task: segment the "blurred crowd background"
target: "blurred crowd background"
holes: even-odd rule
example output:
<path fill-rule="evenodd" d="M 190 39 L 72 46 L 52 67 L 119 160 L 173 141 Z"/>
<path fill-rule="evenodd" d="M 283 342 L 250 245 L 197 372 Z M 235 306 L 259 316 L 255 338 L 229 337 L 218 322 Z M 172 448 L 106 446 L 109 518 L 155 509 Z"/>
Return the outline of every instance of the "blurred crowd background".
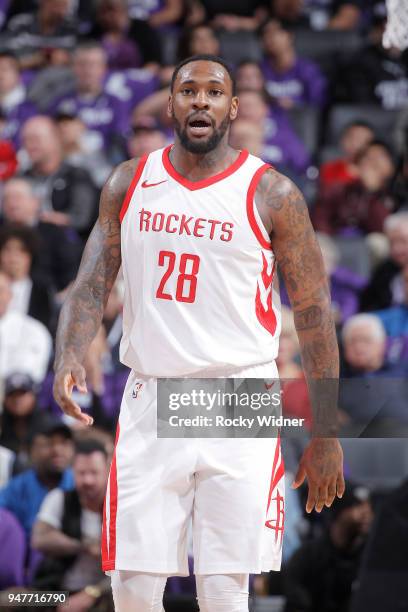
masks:
<path fill-rule="evenodd" d="M 100 572 L 100 530 L 102 506 L 121 398 L 128 371 L 119 361 L 123 285 L 120 276 L 108 303 L 102 327 L 86 358 L 88 393 L 73 396 L 96 424 L 88 431 L 63 415 L 51 396 L 53 347 L 59 309 L 75 276 L 87 236 L 97 217 L 99 191 L 114 166 L 127 158 L 150 152 L 172 142 L 172 125 L 165 111 L 171 74 L 177 62 L 195 53 L 222 55 L 234 68 L 240 102 L 238 117 L 231 127 L 231 144 L 259 156 L 292 179 L 304 192 L 320 243 L 329 280 L 341 354 L 342 384 L 339 407 L 348 484 L 346 496 L 318 515 L 303 512 L 307 491 L 287 489 L 283 572 L 253 577 L 251 584 L 253 610 L 297 612 L 347 612 L 408 609 L 407 575 L 408 569 L 408 446 L 406 440 L 408 413 L 408 54 L 396 48 L 384 49 L 382 39 L 386 18 L 385 1 L 363 0 L 0 0 L 0 575 L 0 589 L 63 588 L 72 593 L 70 610 L 112 610 L 108 579 Z M 278 365 L 285 389 L 285 413 L 305 418 L 310 429 L 311 413 L 292 314 L 282 285 L 283 324 Z M 166 610 L 194 610 L 194 580 L 177 578 L 169 581 Z M 282 439 L 289 484 L 306 440 Z"/>

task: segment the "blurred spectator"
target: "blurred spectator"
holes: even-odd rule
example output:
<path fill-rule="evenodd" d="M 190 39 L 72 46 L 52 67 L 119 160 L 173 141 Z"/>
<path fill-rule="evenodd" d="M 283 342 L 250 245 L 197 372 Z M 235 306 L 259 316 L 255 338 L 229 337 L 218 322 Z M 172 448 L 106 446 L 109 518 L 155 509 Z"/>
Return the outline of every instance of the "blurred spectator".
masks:
<path fill-rule="evenodd" d="M 23 73 L 28 82 L 27 85 L 29 98 L 37 107 L 40 114 L 46 114 L 53 101 L 72 91 L 74 87 L 75 83 L 74 77 L 71 66 L 72 62 L 72 51 L 60 50 L 53 51 L 52 60 L 40 70 L 35 72 L 31 71 Z"/>
<path fill-rule="evenodd" d="M 283 28 L 277 20 L 270 20 L 263 25 L 261 33 L 263 49 L 265 56 L 260 66 L 265 78 L 266 88 L 270 96 L 283 108 L 287 109 L 297 105 L 304 105 L 308 104 L 322 108 L 326 100 L 327 83 L 319 67 L 313 61 L 303 58 L 297 57 L 292 34 Z"/>
<path fill-rule="evenodd" d="M 220 45 L 214 29 L 210 25 L 200 23 L 183 31 L 179 39 L 178 48 L 178 60 L 180 61 L 188 57 L 198 54 L 206 54 L 219 55 L 220 51 Z"/>
<path fill-rule="evenodd" d="M 340 137 L 340 149 L 342 153 L 342 157 L 325 163 L 320 166 L 320 182 L 323 189 L 336 184 L 340 184 L 344 185 L 354 181 L 359 178 L 358 168 L 356 162 L 362 151 L 373 141 L 375 136 L 373 128 L 367 123 L 361 120 L 357 120 L 350 123 L 344 128 Z"/>
<path fill-rule="evenodd" d="M 277 166 L 280 171 L 291 174 L 291 179 L 295 175 L 301 175 L 309 165 L 309 157 L 303 144 L 293 130 L 283 110 L 272 106 L 268 107 L 265 97 L 260 91 L 244 90 L 239 93 L 240 104 L 237 118 L 251 121 L 255 124 L 262 127 L 264 138 L 262 157 L 265 161 Z"/>
<path fill-rule="evenodd" d="M 102 0 L 99 4 L 96 11 L 95 24 L 89 35 L 94 39 L 100 41 L 107 54 L 109 68 L 113 70 L 121 70 L 129 68 L 135 68 L 144 65 L 153 69 L 157 69 L 160 61 L 161 41 L 156 31 L 147 21 L 130 19 L 128 2 L 124 0 Z"/>
<path fill-rule="evenodd" d="M 243 60 L 238 66 L 235 74 L 237 91 L 252 90 L 263 92 L 265 88 L 265 81 L 264 76 L 258 62 L 250 60 Z"/>
<path fill-rule="evenodd" d="M 350 318 L 344 325 L 342 331 L 342 340 L 345 362 L 344 373 L 348 375 L 356 373 L 374 373 L 379 376 L 382 372 L 386 373 L 389 369 L 386 360 L 386 332 L 380 319 L 375 314 L 370 314 L 360 313 Z"/>
<path fill-rule="evenodd" d="M 393 202 L 389 195 L 389 184 L 395 170 L 393 157 L 388 147 L 382 142 L 374 140 L 360 154 L 356 162 L 359 176 L 359 180 L 345 185 L 333 186 L 320 194 L 312 216 L 314 224 L 316 230 L 329 234 L 337 234 L 348 231 L 365 234 L 372 232 L 382 232 L 384 221 L 393 210 Z"/>
<path fill-rule="evenodd" d="M 16 456 L 14 452 L 4 446 L 0 445 L 0 489 L 5 486 L 10 479 L 14 471 L 15 462 Z"/>
<path fill-rule="evenodd" d="M 123 115 L 123 110 L 121 100 L 113 95 L 106 93 L 104 86 L 107 75 L 107 58 L 106 53 L 100 44 L 90 41 L 82 43 L 76 48 L 73 59 L 73 70 L 75 78 L 75 87 L 72 92 L 61 97 L 53 102 L 48 110 L 52 114 L 64 113 L 79 116 L 88 129 L 89 149 L 97 150 L 103 148 L 110 159 L 114 158 L 116 150 L 119 145 L 121 133 L 126 126 L 127 117 Z"/>
<path fill-rule="evenodd" d="M 384 428 L 384 423 L 395 424 L 401 433 L 400 425 L 406 426 L 408 419 L 408 398 L 404 381 L 404 369 L 403 364 L 394 364 L 388 360 L 386 354 L 387 346 L 385 329 L 380 319 L 373 314 L 357 314 L 350 318 L 345 324 L 342 331 L 342 341 L 344 353 L 344 363 L 342 369 L 343 376 L 340 387 L 339 398 L 340 415 L 342 423 L 345 427 L 357 425 L 361 428 L 354 434 L 361 435 L 363 430 L 365 436 L 387 435 Z M 347 428 L 343 433 L 347 435 Z"/>
<path fill-rule="evenodd" d="M 128 152 L 130 157 L 139 157 L 143 155 L 148 154 L 158 149 L 163 148 L 166 144 L 166 137 L 154 117 L 145 116 L 139 118 L 133 122 L 131 127 L 132 133 L 128 140 Z"/>
<path fill-rule="evenodd" d="M 151 28 L 155 29 L 164 27 L 174 25 L 179 21 L 182 16 L 184 7 L 182 0 L 151 0 L 148 2 L 140 2 L 140 0 L 128 0 L 128 9 L 130 16 L 134 19 L 147 21 Z"/>
<path fill-rule="evenodd" d="M 41 505 L 32 535 L 32 546 L 46 555 L 37 570 L 33 584 L 38 588 L 67 590 L 71 593 L 70 604 L 77 610 L 89 610 L 102 594 L 110 594 L 110 579 L 106 577 L 101 569 L 101 537 L 102 513 L 109 468 L 107 453 L 104 447 L 99 441 L 88 439 L 77 444 L 73 464 L 75 487 L 72 491 L 64 492 L 60 489 L 55 489 L 48 494 Z M 95 593 L 90 593 L 88 589 L 92 585 Z"/>
<path fill-rule="evenodd" d="M 130 31 L 130 20 L 127 7 L 125 0 L 102 0 L 98 4 L 95 17 L 96 22 L 94 28 L 90 34 L 93 38 L 98 39 L 101 43 L 107 55 L 107 60 L 109 68 L 113 70 L 122 70 L 128 68 L 135 68 L 141 66 L 142 62 L 141 54 L 137 40 L 132 37 Z"/>
<path fill-rule="evenodd" d="M 337 99 L 349 103 L 379 104 L 385 109 L 391 110 L 402 108 L 406 103 L 408 92 L 407 66 L 401 50 L 395 48 L 385 49 L 382 44 L 382 37 L 386 19 L 381 19 L 375 23 L 369 34 L 369 44 L 363 49 L 358 51 L 350 60 L 341 72 L 337 73 L 336 85 L 338 89 Z"/>
<path fill-rule="evenodd" d="M 45 281 L 52 290 L 62 291 L 75 277 L 79 261 L 81 246 L 79 237 L 75 231 L 71 228 L 54 225 L 40 220 L 40 200 L 34 196 L 32 187 L 28 180 L 21 178 L 15 178 L 4 185 L 2 206 L 3 218 L 6 225 L 13 224 L 18 224 L 22 226 L 35 229 L 39 245 L 37 256 L 33 264 L 33 274 Z"/>
<path fill-rule="evenodd" d="M 17 160 L 16 153 L 13 146 L 9 141 L 0 141 L 0 182 L 4 181 L 12 177 L 15 173 L 17 169 L 18 164 Z"/>
<path fill-rule="evenodd" d="M 108 161 L 103 149 L 89 149 L 89 144 L 87 138 L 87 129 L 81 118 L 74 114 L 60 113 L 55 117 L 61 141 L 64 160 L 73 166 L 85 168 L 90 174 L 95 185 L 101 188 L 107 179 L 112 169 L 112 165 Z"/>
<path fill-rule="evenodd" d="M 250 120 L 238 118 L 231 123 L 229 143 L 233 147 L 240 150 L 248 150 L 253 155 L 260 157 L 262 156 L 264 135 L 262 126 L 257 124 Z"/>
<path fill-rule="evenodd" d="M 273 16 L 281 21 L 288 27 L 298 26 L 309 27 L 315 30 L 323 30 L 328 28 L 339 30 L 354 30 L 358 26 L 361 15 L 361 2 L 358 0 L 271 0 L 270 7 Z"/>
<path fill-rule="evenodd" d="M 233 32 L 241 30 L 254 30 L 260 25 L 267 14 L 266 6 L 267 2 L 264 0 L 195 0 L 190 4 L 187 19 L 189 24 L 196 24 L 207 20 L 211 20 L 213 26 L 219 29 Z"/>
<path fill-rule="evenodd" d="M 40 217 L 42 221 L 62 226 L 73 226 L 82 236 L 87 235 L 96 218 L 96 189 L 88 173 L 84 169 L 73 166 L 63 161 L 61 140 L 55 123 L 48 117 L 39 116 L 32 118 L 26 122 L 22 135 L 24 148 L 27 152 L 31 166 L 24 174 L 33 186 L 34 193 L 39 197 L 42 208 Z"/>
<path fill-rule="evenodd" d="M 28 537 L 30 536 L 31 530 L 41 504 L 48 492 L 56 487 L 66 491 L 72 489 L 74 482 L 71 468 L 69 467 L 72 461 L 73 451 L 72 433 L 69 427 L 60 422 L 50 422 L 43 430 L 35 432 L 31 440 L 30 451 L 31 468 L 12 478 L 4 488 L 0 490 L 0 507 L 9 510 L 19 521 Z"/>
<path fill-rule="evenodd" d="M 18 148 L 20 144 L 20 131 L 25 121 L 30 117 L 38 113 L 36 107 L 32 102 L 27 99 L 27 94 L 26 89 L 20 77 L 20 72 L 18 62 L 14 55 L 8 52 L 0 53 L 0 111 L 6 122 L 0 132 L 2 139 L 12 141 L 14 145 Z"/>
<path fill-rule="evenodd" d="M 9 306 L 10 310 L 24 315 L 28 315 L 44 324 L 48 329 L 52 329 L 54 312 L 53 297 L 47 284 L 41 278 L 37 278 L 32 273 L 33 262 L 39 250 L 39 245 L 36 233 L 33 229 L 19 225 L 7 225 L 0 229 L 0 268 L 11 280 L 12 299 Z"/>
<path fill-rule="evenodd" d="M 393 306 L 391 306 L 387 309 L 378 311 L 375 314 L 381 319 L 387 334 L 387 336 L 392 337 L 408 336 L 408 265 L 401 271 L 401 279 L 403 283 L 404 297 L 403 302 Z"/>
<path fill-rule="evenodd" d="M 373 514 L 368 490 L 364 487 L 348 482 L 343 497 L 335 500 L 330 510 L 324 510 L 329 522 L 321 536 L 309 542 L 304 543 L 293 555 L 284 573 L 284 591 L 287 599 L 284 612 L 344 612 L 348 607 L 354 582 L 357 578 L 362 555 L 373 518 Z"/>
<path fill-rule="evenodd" d="M 33 435 L 36 431 L 40 430 L 47 424 L 48 416 L 43 412 L 38 410 L 36 394 L 37 388 L 32 378 L 26 374 L 16 372 L 5 379 L 5 394 L 3 404 L 3 411 L 1 415 L 1 425 L 0 444 L 14 452 L 16 456 L 19 471 L 29 467 L 29 445 Z"/>
<path fill-rule="evenodd" d="M 407 523 L 408 493 L 408 480 L 404 479 L 401 485 L 385 497 L 380 504 L 371 529 L 363 558 L 350 612 L 358 612 L 367 610 L 374 612 L 394 611 L 406 608 L 408 604 L 408 599 L 406 578 L 408 570 L 408 559 L 405 553 L 408 546 L 408 527 Z"/>
<path fill-rule="evenodd" d="M 9 307 L 12 299 L 11 281 L 7 275 L 0 271 L 0 378 L 5 377 L 16 371 L 27 373 L 37 382 L 41 382 L 45 376 L 51 355 L 52 339 L 46 327 L 38 321 L 26 315 L 14 311 Z"/>
<path fill-rule="evenodd" d="M 283 305 L 282 310 L 282 327 L 280 336 L 279 353 L 276 361 L 279 372 L 279 376 L 282 381 L 281 385 L 283 392 L 282 399 L 284 415 L 293 418 L 300 418 L 305 419 L 304 427 L 310 431 L 312 422 L 312 416 L 307 385 L 300 363 L 300 348 L 294 321 L 293 312 Z"/>
<path fill-rule="evenodd" d="M 24 570 L 26 554 L 26 544 L 24 531 L 14 515 L 3 508 L 0 508 L 0 548 L 1 552 L 0 561 L 0 592 L 10 587 L 23 586 L 25 581 Z"/>
<path fill-rule="evenodd" d="M 74 49 L 77 33 L 75 21 L 69 16 L 70 0 L 39 0 L 38 9 L 32 13 L 28 12 L 16 15 L 7 24 L 8 45 L 17 55 L 21 65 L 25 68 L 39 68 L 48 63 L 50 55 L 52 49 Z"/>
<path fill-rule="evenodd" d="M 155 92 L 159 85 L 159 79 L 152 71 L 145 69 L 131 69 L 114 72 L 108 75 L 105 85 L 105 91 L 119 99 L 121 104 L 121 108 L 126 120 L 125 131 L 127 131 L 133 108 L 146 98 Z"/>
<path fill-rule="evenodd" d="M 340 253 L 335 241 L 325 234 L 317 234 L 317 238 L 322 252 L 326 273 L 329 281 L 334 321 L 338 324 L 344 323 L 351 316 L 358 312 L 359 306 L 359 297 L 362 290 L 366 284 L 366 280 L 356 273 L 344 267 L 339 266 L 340 257 Z"/>
<path fill-rule="evenodd" d="M 404 285 L 401 274 L 401 269 L 408 266 L 408 211 L 401 211 L 387 217 L 384 224 L 384 231 L 389 242 L 389 258 L 378 265 L 373 274 L 370 282 L 362 294 L 360 304 L 360 309 L 364 311 L 368 311 L 388 308 L 389 306 L 403 303 L 405 299 Z"/>

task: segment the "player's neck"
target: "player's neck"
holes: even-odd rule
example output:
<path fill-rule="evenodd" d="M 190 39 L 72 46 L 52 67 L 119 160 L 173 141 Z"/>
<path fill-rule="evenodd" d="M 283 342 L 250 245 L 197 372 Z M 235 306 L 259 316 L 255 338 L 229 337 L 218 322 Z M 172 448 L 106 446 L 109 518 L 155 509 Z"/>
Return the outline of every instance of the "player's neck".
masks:
<path fill-rule="evenodd" d="M 213 151 L 203 154 L 197 154 L 191 153 L 184 149 L 177 139 L 174 145 L 170 151 L 169 157 L 173 166 L 177 172 L 186 178 L 192 181 L 198 181 L 222 172 L 230 166 L 235 160 L 240 153 L 229 146 L 227 141 L 221 141 L 219 145 Z"/>

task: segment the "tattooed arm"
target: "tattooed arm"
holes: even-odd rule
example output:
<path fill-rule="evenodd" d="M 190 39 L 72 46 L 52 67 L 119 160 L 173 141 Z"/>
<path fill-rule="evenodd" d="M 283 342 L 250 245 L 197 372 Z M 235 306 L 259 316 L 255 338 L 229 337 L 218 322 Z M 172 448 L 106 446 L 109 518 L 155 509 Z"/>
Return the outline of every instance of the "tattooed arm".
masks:
<path fill-rule="evenodd" d="M 72 400 L 71 396 L 74 385 L 82 392 L 86 392 L 85 370 L 82 364 L 89 347 L 101 324 L 104 309 L 121 263 L 120 230 L 119 214 L 123 201 L 137 165 L 137 160 L 130 160 L 117 167 L 107 181 L 102 191 L 98 218 L 87 242 L 77 277 L 62 308 L 59 320 L 56 343 L 54 394 L 55 399 L 65 413 L 86 424 L 92 424 L 92 418 L 82 412 L 79 406 Z"/>
<path fill-rule="evenodd" d="M 302 457 L 293 487 L 299 487 L 307 476 L 309 489 L 306 511 L 311 512 L 314 506 L 319 513 L 325 505 L 330 507 L 336 495 L 341 497 L 344 491 L 343 456 L 341 447 L 335 435 L 337 420 L 337 397 L 339 366 L 338 348 L 331 310 L 329 288 L 320 249 L 311 224 L 306 204 L 301 193 L 289 179 L 270 169 L 264 173 L 256 194 L 257 207 L 262 220 L 270 235 L 273 250 L 285 283 L 294 314 L 295 324 L 300 343 L 302 362 L 308 384 L 313 413 L 313 437 Z"/>

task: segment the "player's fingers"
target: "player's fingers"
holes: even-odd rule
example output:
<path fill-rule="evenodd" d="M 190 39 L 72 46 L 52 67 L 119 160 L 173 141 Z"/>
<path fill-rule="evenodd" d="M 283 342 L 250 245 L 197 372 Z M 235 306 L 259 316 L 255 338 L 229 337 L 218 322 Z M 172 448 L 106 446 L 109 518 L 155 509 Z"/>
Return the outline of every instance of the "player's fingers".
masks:
<path fill-rule="evenodd" d="M 60 405 L 64 413 L 74 418 L 80 422 L 86 425 L 93 425 L 93 418 L 85 413 L 83 413 L 79 405 L 74 402 L 71 398 L 65 398 L 61 400 Z"/>
<path fill-rule="evenodd" d="M 328 489 L 327 485 L 321 485 L 320 487 L 319 485 L 318 493 L 315 505 L 315 510 L 319 513 L 321 512 L 326 502 L 326 500 L 328 496 Z"/>
<path fill-rule="evenodd" d="M 306 477 L 306 472 L 302 464 L 300 464 L 294 480 L 291 486 L 294 489 L 299 488 L 303 483 Z"/>
<path fill-rule="evenodd" d="M 317 485 L 309 480 L 309 485 L 308 496 L 306 504 L 306 512 L 308 513 L 312 512 L 313 508 L 314 508 L 316 503 L 318 500 L 319 493 L 319 489 Z"/>
<path fill-rule="evenodd" d="M 328 508 L 329 507 L 331 506 L 336 496 L 336 482 L 337 481 L 333 480 L 329 483 L 328 488 L 328 492 L 325 504 Z"/>
<path fill-rule="evenodd" d="M 74 383 L 80 392 L 85 393 L 87 392 L 87 388 L 85 376 L 86 376 L 85 369 L 82 365 L 76 364 L 78 365 L 73 366 L 71 370 L 71 375 Z"/>
<path fill-rule="evenodd" d="M 343 471 L 340 471 L 338 475 L 336 487 L 337 491 L 337 497 L 341 498 L 344 494 L 345 490 L 345 482 L 344 478 Z"/>

